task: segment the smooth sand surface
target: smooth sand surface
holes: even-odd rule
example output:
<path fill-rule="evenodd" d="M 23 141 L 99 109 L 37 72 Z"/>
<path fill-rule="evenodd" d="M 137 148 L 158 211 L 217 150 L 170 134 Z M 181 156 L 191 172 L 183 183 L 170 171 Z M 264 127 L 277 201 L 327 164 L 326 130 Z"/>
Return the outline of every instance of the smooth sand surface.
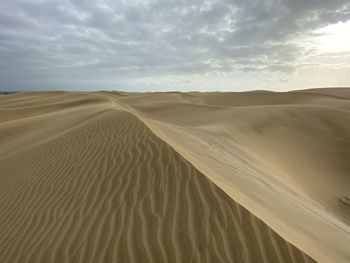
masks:
<path fill-rule="evenodd" d="M 49 92 L 45 93 L 22 93 L 0 96 L 0 262 L 252 262 L 350 262 L 350 256 L 350 111 L 350 89 L 319 89 L 279 93 L 259 91 L 242 93 L 132 93 L 114 92 L 80 93 Z"/>

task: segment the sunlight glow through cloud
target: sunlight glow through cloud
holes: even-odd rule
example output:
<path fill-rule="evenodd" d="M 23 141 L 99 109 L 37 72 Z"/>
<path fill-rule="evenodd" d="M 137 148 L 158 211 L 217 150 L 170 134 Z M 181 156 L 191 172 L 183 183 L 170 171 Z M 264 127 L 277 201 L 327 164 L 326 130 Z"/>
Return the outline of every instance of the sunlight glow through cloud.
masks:
<path fill-rule="evenodd" d="M 350 21 L 345 22 L 347 23 L 339 22 L 339 23 L 327 26 L 317 31 L 319 33 L 323 35 L 319 37 L 318 41 L 319 41 L 318 45 L 320 50 L 326 52 L 334 53 L 339 52 L 350 51 Z"/>

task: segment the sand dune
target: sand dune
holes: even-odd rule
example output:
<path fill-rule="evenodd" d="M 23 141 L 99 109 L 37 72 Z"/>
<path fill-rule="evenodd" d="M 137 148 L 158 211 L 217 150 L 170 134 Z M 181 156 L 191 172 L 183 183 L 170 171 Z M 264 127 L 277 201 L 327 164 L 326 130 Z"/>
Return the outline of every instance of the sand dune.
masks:
<path fill-rule="evenodd" d="M 162 93 L 136 94 L 103 92 L 97 93 L 28 93 L 0 96 L 0 262 L 277 262 L 347 262 L 350 257 L 348 222 L 349 172 L 349 104 L 344 89 L 337 96 L 331 91 L 304 91 L 289 93 Z"/>
<path fill-rule="evenodd" d="M 117 100 L 123 103 L 132 111 L 145 121 L 150 128 L 230 196 L 260 218 L 285 238 L 305 251 L 320 262 L 350 262 L 349 194 L 350 184 L 348 174 L 350 161 L 349 89 L 316 89 L 281 93 L 260 91 L 241 93 L 187 93 L 137 94 L 130 97 L 117 97 Z"/>

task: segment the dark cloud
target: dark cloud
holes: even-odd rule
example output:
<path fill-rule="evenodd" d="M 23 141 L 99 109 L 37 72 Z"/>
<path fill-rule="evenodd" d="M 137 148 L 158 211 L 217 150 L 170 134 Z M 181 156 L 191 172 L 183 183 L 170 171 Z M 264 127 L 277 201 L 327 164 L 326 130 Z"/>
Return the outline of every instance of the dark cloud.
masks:
<path fill-rule="evenodd" d="M 305 50 L 292 42 L 300 37 L 328 24 L 350 20 L 350 5 L 348 0 L 267 0 L 263 1 L 229 0 L 204 1 L 194 0 L 174 0 L 170 1 L 156 0 L 115 1 L 101 0 L 96 1 L 84 0 L 2 0 L 0 6 L 0 89 L 31 89 L 68 88 L 81 85 L 97 88 L 101 85 L 123 83 L 130 77 L 139 78 L 163 75 L 177 75 L 202 74 L 210 72 L 255 71 L 270 71 L 293 72 L 299 59 Z"/>

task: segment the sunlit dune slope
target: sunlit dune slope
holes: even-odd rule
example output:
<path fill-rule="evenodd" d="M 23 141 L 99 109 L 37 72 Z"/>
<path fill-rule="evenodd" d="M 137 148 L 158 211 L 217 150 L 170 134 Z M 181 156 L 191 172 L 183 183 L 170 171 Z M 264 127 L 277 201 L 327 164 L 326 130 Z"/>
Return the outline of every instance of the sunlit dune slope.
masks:
<path fill-rule="evenodd" d="M 273 175 L 286 184 L 291 184 L 291 188 L 300 194 L 309 197 L 331 211 L 346 221 L 350 219 L 349 211 L 344 206 L 349 194 L 350 184 L 350 178 L 348 174 L 350 170 L 350 115 L 348 110 L 350 103 L 345 91 L 341 88 L 338 96 L 334 95 L 330 90 L 316 90 L 282 93 L 259 91 L 240 93 L 209 93 L 141 94 L 127 98 L 119 98 L 124 102 L 148 118 L 165 123 L 207 132 L 215 136 L 222 137 L 230 140 L 243 149 L 250 155 L 274 171 Z"/>

